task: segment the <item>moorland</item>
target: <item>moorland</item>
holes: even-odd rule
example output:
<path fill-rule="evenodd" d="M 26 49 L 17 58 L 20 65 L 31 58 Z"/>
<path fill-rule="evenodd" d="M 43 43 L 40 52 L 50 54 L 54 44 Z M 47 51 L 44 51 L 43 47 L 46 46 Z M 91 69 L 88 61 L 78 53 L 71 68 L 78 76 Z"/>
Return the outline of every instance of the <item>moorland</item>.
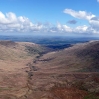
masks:
<path fill-rule="evenodd" d="M 7 40 L 1 40 L 0 43 L 0 99 L 99 99 L 99 41 L 95 40 L 87 42 L 79 43 L 78 42 L 74 43 L 65 43 L 61 42 L 60 44 L 54 42 L 54 44 L 52 43 L 53 41 L 51 40 L 51 43 L 46 44 L 42 43 L 43 44 L 38 44 L 31 42 L 22 42 Z"/>

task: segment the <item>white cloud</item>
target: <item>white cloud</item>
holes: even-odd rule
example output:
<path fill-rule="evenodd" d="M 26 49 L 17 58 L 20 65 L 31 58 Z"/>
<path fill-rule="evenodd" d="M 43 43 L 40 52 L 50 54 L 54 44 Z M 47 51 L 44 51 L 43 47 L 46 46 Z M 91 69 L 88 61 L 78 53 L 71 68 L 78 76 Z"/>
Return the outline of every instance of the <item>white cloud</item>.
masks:
<path fill-rule="evenodd" d="M 42 33 L 46 32 L 44 33 L 70 33 L 68 34 L 73 33 L 98 33 L 99 35 L 99 17 L 96 16 L 96 15 L 89 13 L 88 13 L 84 11 L 77 11 L 79 12 L 69 9 L 65 9 L 64 12 L 65 13 L 69 14 L 74 17 L 77 18 L 84 19 L 88 21 L 89 22 L 89 26 L 84 25 L 75 27 L 75 28 L 70 27 L 65 24 L 61 24 L 59 21 L 56 25 L 54 25 L 48 22 L 44 23 L 38 22 L 34 24 L 34 23 L 30 21 L 27 17 L 21 16 L 16 16 L 16 14 L 11 12 L 4 14 L 1 12 L 0 13 L 0 32 L 8 32 L 8 33 L 10 32 L 15 33 L 13 32 L 23 33 L 21 32 L 25 33 L 24 32 L 28 33 L 28 32 L 32 33 L 37 32 Z"/>
<path fill-rule="evenodd" d="M 56 32 L 61 33 L 71 33 L 72 32 L 72 28 L 66 25 L 63 25 L 58 22 L 56 26 L 57 27 L 52 27 L 50 28 L 50 32 L 53 32 L 56 33 L 54 32 L 58 33 Z"/>
<path fill-rule="evenodd" d="M 29 19 L 23 16 L 21 16 L 17 17 L 14 13 L 11 12 L 4 14 L 1 12 L 0 13 L 0 31 L 7 32 L 11 31 L 9 32 L 13 31 L 11 32 L 18 32 L 16 31 L 21 32 L 37 31 L 42 30 L 43 26 L 42 24 L 38 24 L 37 22 L 37 24 L 33 24 Z"/>
<path fill-rule="evenodd" d="M 82 26 L 77 26 L 74 30 L 75 32 L 80 33 L 86 33 L 88 30 L 88 26 L 84 25 Z"/>
<path fill-rule="evenodd" d="M 78 11 L 78 12 L 71 9 L 65 9 L 64 12 L 65 13 L 70 15 L 76 18 L 89 20 L 94 17 L 96 16 L 90 13 L 88 13 L 85 11 Z"/>
<path fill-rule="evenodd" d="M 95 15 L 91 13 L 89 13 L 85 11 L 77 11 L 70 9 L 65 9 L 64 12 L 65 13 L 70 15 L 76 18 L 80 19 L 84 19 L 88 21 L 89 22 L 89 26 L 84 25 L 82 26 L 78 26 L 74 29 L 72 29 L 76 32 L 81 33 L 98 33 L 99 35 L 99 17 L 98 17 Z M 99 1 L 99 0 L 98 0 L 98 1 Z"/>
<path fill-rule="evenodd" d="M 61 32 L 59 33 L 86 33 L 90 32 L 90 29 L 88 29 L 89 27 L 85 25 L 81 26 L 78 26 L 74 28 L 72 28 L 66 25 L 63 25 L 59 23 L 57 25 L 57 30 Z"/>
<path fill-rule="evenodd" d="M 96 17 L 94 18 L 90 20 L 89 19 L 89 23 L 91 27 L 92 28 L 97 31 L 99 31 L 99 17 Z"/>
<path fill-rule="evenodd" d="M 99 0 L 96 1 L 99 2 Z"/>
<path fill-rule="evenodd" d="M 61 32 L 65 32 L 68 33 L 72 32 L 72 28 L 66 25 L 63 25 L 59 23 L 58 22 L 57 27 Z"/>

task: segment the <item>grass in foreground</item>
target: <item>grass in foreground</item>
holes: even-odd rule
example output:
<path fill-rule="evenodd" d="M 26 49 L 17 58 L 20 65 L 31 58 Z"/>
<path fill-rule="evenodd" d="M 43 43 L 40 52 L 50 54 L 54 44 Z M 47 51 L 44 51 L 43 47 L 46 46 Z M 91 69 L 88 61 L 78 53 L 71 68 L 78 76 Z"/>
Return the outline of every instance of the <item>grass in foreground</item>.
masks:
<path fill-rule="evenodd" d="M 99 99 L 99 96 L 96 95 L 96 93 L 89 93 L 88 95 L 83 98 L 86 99 Z"/>

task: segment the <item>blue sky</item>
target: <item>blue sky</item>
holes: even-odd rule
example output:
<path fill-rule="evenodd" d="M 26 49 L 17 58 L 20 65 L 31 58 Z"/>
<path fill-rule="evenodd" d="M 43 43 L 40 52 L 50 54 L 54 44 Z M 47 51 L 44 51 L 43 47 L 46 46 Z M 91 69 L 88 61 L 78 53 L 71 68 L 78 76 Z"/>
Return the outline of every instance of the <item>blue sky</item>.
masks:
<path fill-rule="evenodd" d="M 99 33 L 99 10 L 98 12 L 99 6 L 99 0 L 0 0 L 0 33 L 3 34 L 11 33 L 12 34 L 53 34 L 57 35 L 60 34 L 65 35 L 82 34 L 87 35 L 85 34 L 92 35 L 98 35 Z"/>

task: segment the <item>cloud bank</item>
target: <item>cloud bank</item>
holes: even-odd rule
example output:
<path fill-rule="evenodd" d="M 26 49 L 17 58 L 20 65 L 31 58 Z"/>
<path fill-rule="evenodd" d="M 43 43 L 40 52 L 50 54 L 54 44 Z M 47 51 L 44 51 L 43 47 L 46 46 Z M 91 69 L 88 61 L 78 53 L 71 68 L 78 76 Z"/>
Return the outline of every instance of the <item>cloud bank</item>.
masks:
<path fill-rule="evenodd" d="M 42 23 L 40 22 L 34 23 L 27 18 L 28 17 L 22 16 L 16 16 L 16 14 L 11 12 L 9 12 L 5 14 L 1 12 L 0 13 L 0 32 L 3 33 L 8 33 L 6 32 L 10 33 L 8 32 L 13 33 L 17 32 L 20 33 L 38 33 L 36 32 L 41 33 L 57 33 L 55 34 L 60 33 L 77 33 L 75 34 L 80 33 L 85 33 L 90 34 L 88 33 L 92 34 L 95 33 L 99 34 L 99 17 L 98 17 L 95 15 L 91 13 L 89 13 L 85 11 L 77 11 L 70 9 L 65 9 L 63 12 L 66 14 L 68 14 L 75 18 L 88 21 L 89 22 L 89 26 L 85 25 L 80 26 L 76 26 L 75 28 L 70 27 L 65 24 L 61 24 L 60 22 L 57 22 L 56 25 L 54 25 L 50 23 L 46 22 L 47 23 Z M 78 22 L 75 20 L 70 20 L 66 23 L 73 24 L 75 25 Z"/>
<path fill-rule="evenodd" d="M 33 32 L 38 31 L 43 29 L 43 25 L 38 23 L 37 24 L 33 24 L 29 19 L 23 16 L 21 16 L 17 17 L 14 13 L 11 12 L 4 14 L 1 12 L 0 13 L 0 31 L 5 32 L 24 32 L 35 31 Z"/>
<path fill-rule="evenodd" d="M 81 19 L 85 20 L 89 22 L 89 26 L 87 26 L 85 25 L 76 27 L 74 30 L 73 33 L 74 31 L 80 33 L 98 33 L 99 35 L 99 17 L 98 17 L 95 15 L 91 13 L 89 13 L 85 11 L 77 11 L 70 9 L 65 9 L 63 12 L 66 14 L 68 14 L 75 18 L 80 19 Z M 76 31 L 75 30 L 76 30 L 78 31 Z M 82 31 L 79 31 L 80 30 Z"/>

